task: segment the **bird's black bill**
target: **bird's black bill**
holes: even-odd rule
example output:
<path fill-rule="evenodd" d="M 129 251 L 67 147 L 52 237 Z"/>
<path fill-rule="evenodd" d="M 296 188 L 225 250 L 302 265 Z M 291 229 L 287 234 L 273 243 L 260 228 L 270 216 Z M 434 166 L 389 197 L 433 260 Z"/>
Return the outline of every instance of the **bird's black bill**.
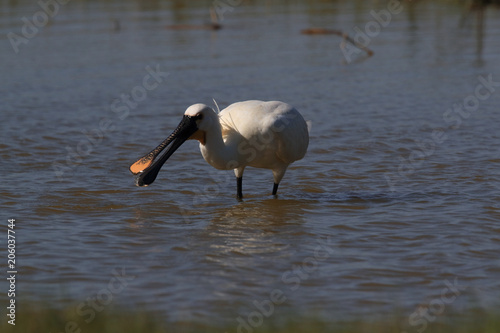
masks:
<path fill-rule="evenodd" d="M 190 137 L 198 130 L 195 117 L 191 117 L 185 115 L 173 133 L 151 152 L 147 154 L 130 166 L 130 171 L 137 176 L 136 181 L 136 186 L 147 186 L 154 182 L 162 166 L 175 151 Z M 158 155 L 167 147 L 169 148 L 157 159 Z"/>

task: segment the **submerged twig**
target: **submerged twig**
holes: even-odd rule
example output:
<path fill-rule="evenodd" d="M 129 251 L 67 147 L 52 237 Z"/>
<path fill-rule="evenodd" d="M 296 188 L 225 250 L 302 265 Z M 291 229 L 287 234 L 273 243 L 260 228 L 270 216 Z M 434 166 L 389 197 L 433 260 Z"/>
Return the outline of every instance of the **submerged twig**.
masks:
<path fill-rule="evenodd" d="M 213 23 L 209 23 L 211 24 L 195 25 L 170 25 L 165 27 L 166 29 L 173 30 L 217 30 L 221 29 L 221 25 Z"/>

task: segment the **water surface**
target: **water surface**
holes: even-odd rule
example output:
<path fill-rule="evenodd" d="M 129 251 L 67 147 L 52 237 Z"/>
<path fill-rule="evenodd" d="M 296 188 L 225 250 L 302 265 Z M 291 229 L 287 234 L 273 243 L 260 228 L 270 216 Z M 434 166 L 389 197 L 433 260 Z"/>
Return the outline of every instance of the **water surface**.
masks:
<path fill-rule="evenodd" d="M 2 5 L 0 15 L 2 78 L 0 82 L 1 102 L 2 217 L 17 219 L 19 296 L 28 299 L 42 299 L 56 306 L 76 307 L 90 297 L 101 297 L 117 271 L 128 276 L 126 287 L 112 295 L 112 304 L 150 309 L 161 313 L 169 320 L 198 320 L 238 325 L 237 317 L 246 318 L 277 289 L 283 298 L 270 320 L 276 320 L 284 313 L 307 313 L 331 319 L 398 313 L 407 315 L 439 298 L 448 283 L 459 283 L 459 294 L 444 311 L 478 306 L 489 309 L 498 307 L 499 291 L 500 201 L 499 85 L 481 88 L 485 79 L 500 83 L 500 9 L 486 8 L 481 25 L 478 14 L 452 2 L 409 4 L 369 41 L 375 56 L 365 59 L 362 53 L 349 63 L 344 57 L 338 36 L 301 34 L 300 30 L 311 27 L 340 29 L 355 36 L 355 26 L 364 31 L 366 23 L 374 20 L 369 11 L 386 9 L 384 2 L 245 3 L 224 13 L 221 30 L 171 29 L 171 25 L 198 25 L 208 23 L 210 2 L 73 2 L 61 7 L 55 17 L 15 53 L 6 35 L 11 32 L 21 33 L 23 16 L 30 17 L 41 9 L 34 2 L 22 1 Z M 288 169 L 276 199 L 271 196 L 272 172 L 248 168 L 244 180 L 244 201 L 235 200 L 236 185 L 232 172 L 216 171 L 203 161 L 196 142 L 188 142 L 171 157 L 151 187 L 137 188 L 127 167 L 171 133 L 187 106 L 200 102 L 213 105 L 213 97 L 221 108 L 234 102 L 248 99 L 281 100 L 294 105 L 312 125 L 308 155 Z M 153 71 L 160 72 L 154 89 L 144 90 L 144 78 Z M 469 102 L 471 111 L 454 112 L 454 106 Z M 483 96 L 474 106 L 477 91 Z M 127 105 L 125 97 L 135 95 Z"/>

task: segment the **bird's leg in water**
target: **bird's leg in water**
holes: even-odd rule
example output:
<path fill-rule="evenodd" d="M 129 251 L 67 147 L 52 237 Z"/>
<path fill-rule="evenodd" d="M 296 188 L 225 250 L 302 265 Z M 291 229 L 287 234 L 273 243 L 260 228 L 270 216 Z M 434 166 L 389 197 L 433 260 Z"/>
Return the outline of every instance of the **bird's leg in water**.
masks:
<path fill-rule="evenodd" d="M 242 199 L 243 195 L 242 194 L 242 177 L 238 177 L 236 178 L 237 180 L 237 197 L 238 199 Z"/>
<path fill-rule="evenodd" d="M 277 191 L 278 189 L 279 183 L 274 183 L 273 188 L 272 195 L 276 195 L 275 196 L 277 195 Z"/>

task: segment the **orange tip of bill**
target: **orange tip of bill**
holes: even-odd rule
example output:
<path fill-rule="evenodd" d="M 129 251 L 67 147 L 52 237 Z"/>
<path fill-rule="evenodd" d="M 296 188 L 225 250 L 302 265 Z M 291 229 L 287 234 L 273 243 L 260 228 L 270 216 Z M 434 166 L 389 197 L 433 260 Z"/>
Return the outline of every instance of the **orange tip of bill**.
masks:
<path fill-rule="evenodd" d="M 146 156 L 140 159 L 130 166 L 129 170 L 134 174 L 137 174 L 144 171 L 144 170 L 152 164 L 153 160 L 154 159 L 149 156 Z"/>

